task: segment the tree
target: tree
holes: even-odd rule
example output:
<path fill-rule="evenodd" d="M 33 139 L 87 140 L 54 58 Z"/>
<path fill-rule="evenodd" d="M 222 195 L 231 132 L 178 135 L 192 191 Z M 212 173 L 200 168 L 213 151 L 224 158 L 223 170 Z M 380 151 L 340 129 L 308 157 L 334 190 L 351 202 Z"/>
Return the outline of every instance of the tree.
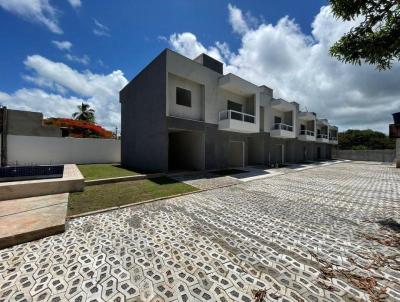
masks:
<path fill-rule="evenodd" d="M 395 140 L 390 138 L 382 132 L 374 131 L 369 129 L 365 130 L 354 130 L 350 129 L 346 131 L 339 133 L 338 137 L 339 141 L 338 148 L 344 150 L 348 149 L 357 150 L 363 150 L 386 149 L 395 149 Z"/>
<path fill-rule="evenodd" d="M 74 119 L 79 120 L 85 121 L 93 123 L 95 122 L 95 114 L 94 116 L 95 110 L 93 109 L 91 109 L 89 104 L 83 103 L 82 104 L 77 106 L 77 108 L 80 110 L 77 112 L 73 113 L 73 115 L 72 115 Z"/>
<path fill-rule="evenodd" d="M 390 69 L 394 60 L 400 60 L 400 1 L 396 0 L 330 0 L 334 16 L 345 21 L 355 20 L 360 17 L 362 18 L 361 23 L 353 28 L 336 42 L 330 49 L 330 54 L 343 62 L 360 65 L 364 61 L 369 64 L 374 65 L 380 70 Z"/>

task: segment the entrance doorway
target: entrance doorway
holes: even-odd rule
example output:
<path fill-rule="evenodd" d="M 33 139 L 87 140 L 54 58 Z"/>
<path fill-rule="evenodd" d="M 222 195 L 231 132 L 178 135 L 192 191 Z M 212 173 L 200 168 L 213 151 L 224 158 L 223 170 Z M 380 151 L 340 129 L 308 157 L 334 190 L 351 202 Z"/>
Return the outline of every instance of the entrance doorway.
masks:
<path fill-rule="evenodd" d="M 187 131 L 173 130 L 169 132 L 168 159 L 169 171 L 190 170 L 203 170 L 205 167 L 205 141 L 203 132 Z"/>
<path fill-rule="evenodd" d="M 245 163 L 245 142 L 241 141 L 230 141 L 229 150 L 229 166 L 232 167 L 244 167 Z"/>

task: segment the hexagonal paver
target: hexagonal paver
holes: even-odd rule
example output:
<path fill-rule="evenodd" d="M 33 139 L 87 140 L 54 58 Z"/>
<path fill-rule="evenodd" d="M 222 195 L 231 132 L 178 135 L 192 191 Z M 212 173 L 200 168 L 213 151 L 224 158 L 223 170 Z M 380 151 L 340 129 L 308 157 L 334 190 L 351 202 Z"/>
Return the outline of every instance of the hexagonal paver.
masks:
<path fill-rule="evenodd" d="M 257 292 L 263 291 L 269 301 L 330 301 L 367 300 L 378 296 L 389 301 L 400 300 L 400 274 L 398 248 L 389 241 L 399 235 L 390 227 L 400 216 L 400 171 L 389 165 L 350 163 L 317 166 L 303 171 L 282 168 L 284 174 L 234 185 L 138 206 L 70 220 L 65 233 L 6 249 L 0 251 L 0 301 L 185 301 L 253 301 Z M 380 281 L 367 292 L 353 279 L 367 276 Z"/>

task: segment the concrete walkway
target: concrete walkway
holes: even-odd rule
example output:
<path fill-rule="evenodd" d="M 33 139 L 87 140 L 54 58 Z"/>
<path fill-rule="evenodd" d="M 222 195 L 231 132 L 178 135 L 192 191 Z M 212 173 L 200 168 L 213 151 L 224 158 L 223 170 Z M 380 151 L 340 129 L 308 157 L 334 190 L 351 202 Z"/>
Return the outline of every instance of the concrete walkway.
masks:
<path fill-rule="evenodd" d="M 286 174 L 330 165 L 340 163 L 346 161 L 340 160 L 333 160 L 335 161 L 313 162 L 302 164 L 289 164 L 284 167 L 278 168 L 267 168 L 260 166 L 247 166 L 239 169 L 244 171 L 241 173 L 225 176 L 220 176 L 211 172 L 198 173 L 186 175 L 184 174 L 176 176 L 171 176 L 172 178 L 190 185 L 200 189 L 212 189 L 220 187 L 224 187 L 230 185 L 239 184 L 243 182 L 247 182 Z"/>
<path fill-rule="evenodd" d="M 0 201 L 0 249 L 60 233 L 65 230 L 65 224 L 68 202 L 68 193 L 50 195 L 35 197 Z"/>

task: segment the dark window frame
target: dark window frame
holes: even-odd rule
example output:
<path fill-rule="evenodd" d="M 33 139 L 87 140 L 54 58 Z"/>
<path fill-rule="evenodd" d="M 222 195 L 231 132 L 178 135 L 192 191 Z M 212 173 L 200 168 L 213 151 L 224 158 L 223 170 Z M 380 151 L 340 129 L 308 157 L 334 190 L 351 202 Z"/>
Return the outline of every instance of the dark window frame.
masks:
<path fill-rule="evenodd" d="M 229 110 L 233 110 L 239 112 L 243 112 L 243 104 L 238 103 L 230 100 L 227 100 L 227 109 Z M 239 109 L 240 106 L 240 111 Z"/>
<path fill-rule="evenodd" d="M 191 91 L 180 87 L 176 87 L 176 104 L 178 105 L 187 107 L 191 108 Z"/>
<path fill-rule="evenodd" d="M 274 116 L 274 124 L 281 124 L 282 122 L 282 118 L 278 116 Z"/>

